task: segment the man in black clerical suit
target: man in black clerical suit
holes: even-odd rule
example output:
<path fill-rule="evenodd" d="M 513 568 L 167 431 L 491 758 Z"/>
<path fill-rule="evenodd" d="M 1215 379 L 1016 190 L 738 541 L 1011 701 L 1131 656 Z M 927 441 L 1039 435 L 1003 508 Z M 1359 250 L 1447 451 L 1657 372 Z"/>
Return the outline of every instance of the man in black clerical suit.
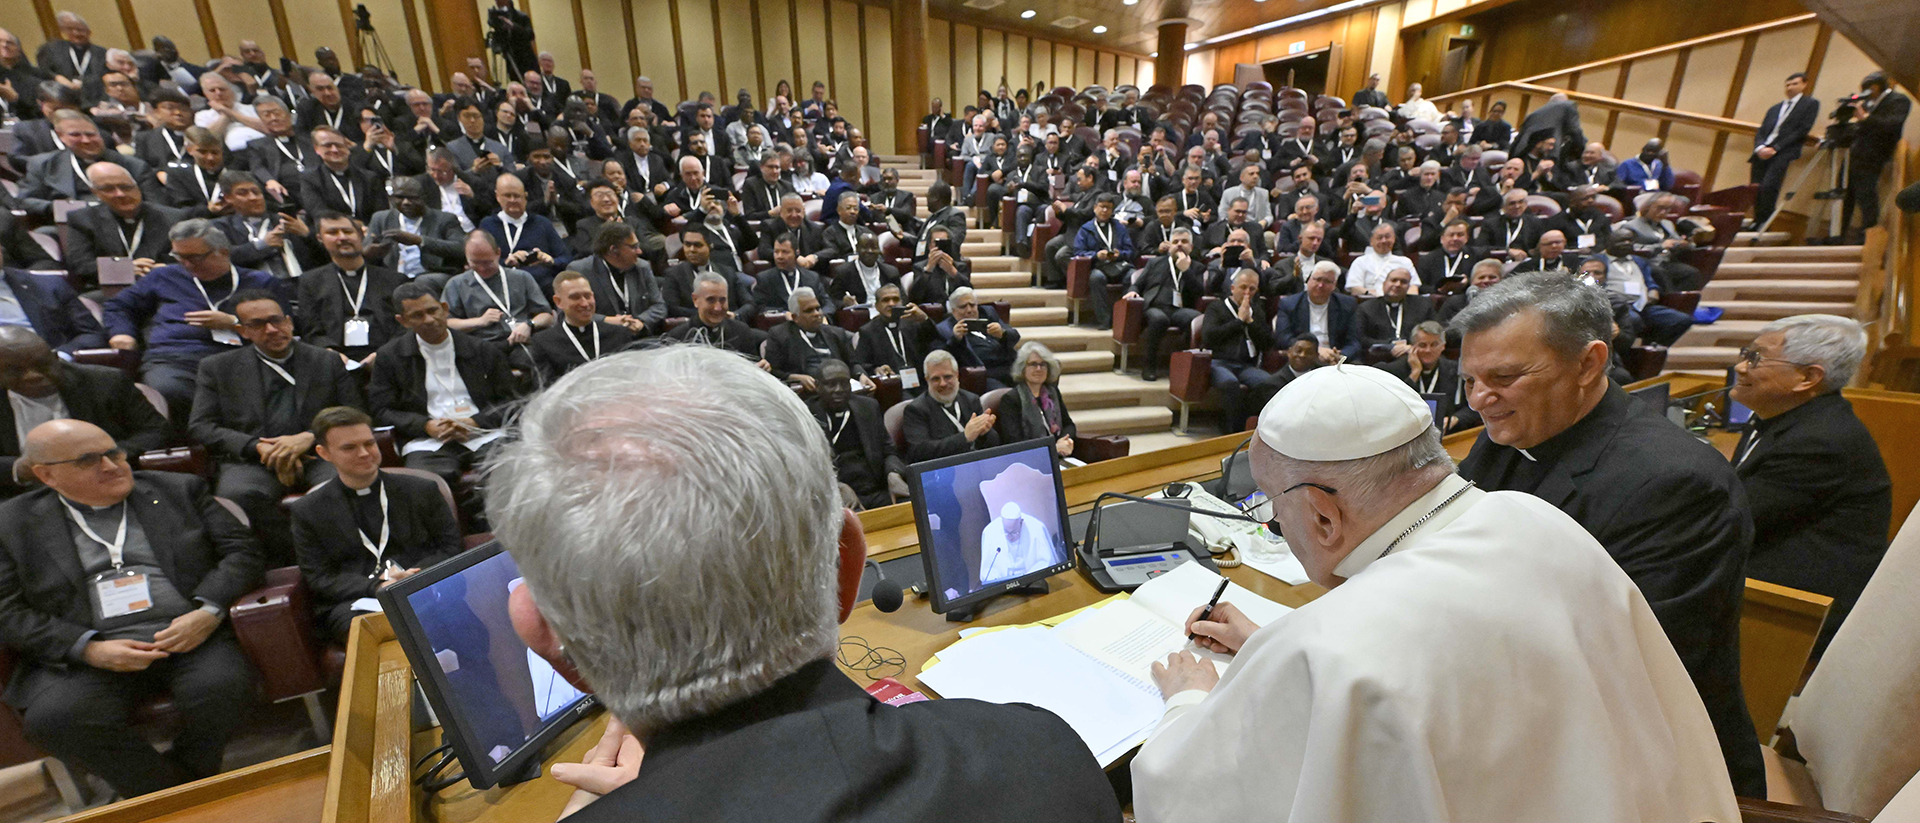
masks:
<path fill-rule="evenodd" d="M 1149 262 L 1130 291 L 1121 300 L 1141 297 L 1145 303 L 1142 378 L 1150 381 L 1156 379 L 1159 352 L 1164 342 L 1164 330 L 1169 328 L 1186 329 L 1199 314 L 1198 303 L 1204 292 L 1204 267 L 1192 257 L 1192 233 L 1184 228 L 1175 228 L 1170 234 L 1169 252 Z"/>
<path fill-rule="evenodd" d="M 772 260 L 774 253 L 773 244 L 776 238 L 789 235 L 794 239 L 796 258 L 801 267 L 820 271 L 825 263 L 827 247 L 823 227 L 819 222 L 805 219 L 804 199 L 796 194 L 785 194 L 781 199 L 772 215 L 760 223 L 758 252 L 762 261 Z"/>
<path fill-rule="evenodd" d="M 169 423 L 144 397 L 125 373 L 115 368 L 65 362 L 30 329 L 0 325 L 0 392 L 16 400 L 0 405 L 0 470 L 0 499 L 24 490 L 15 484 L 12 469 L 15 460 L 22 455 L 26 433 L 40 423 L 63 417 L 86 421 L 101 428 L 136 459 L 143 452 L 167 447 L 171 432 Z"/>
<path fill-rule="evenodd" d="M 94 772 L 127 799 L 219 773 L 226 743 L 245 720 L 255 697 L 255 673 L 225 625 L 227 607 L 258 584 L 265 566 L 253 535 L 210 494 L 203 479 L 188 474 L 132 471 L 110 435 L 91 424 L 73 419 L 43 423 L 29 434 L 26 456 L 34 476 L 45 486 L 0 505 L 0 609 L 0 640 L 18 656 L 4 699 L 18 711 L 26 738 L 42 750 Z M 181 720 L 169 751 L 161 755 L 132 726 L 133 708 L 163 689 Z M 147 587 L 146 601 L 97 606 L 96 585 L 135 579 Z"/>
<path fill-rule="evenodd" d="M 299 308 L 295 329 L 305 343 L 332 350 L 363 363 L 382 346 L 401 333 L 390 298 L 393 291 L 408 280 L 393 269 L 371 264 L 365 256 L 363 233 L 358 223 L 345 215 L 324 212 L 314 217 L 313 231 L 317 233 L 331 260 L 328 265 L 303 272 L 299 278 Z"/>
<path fill-rule="evenodd" d="M 600 313 L 607 322 L 620 326 L 633 338 L 656 335 L 663 330 L 668 310 L 661 288 L 649 262 L 644 260 L 637 232 L 626 221 L 599 224 L 591 239 L 590 252 L 569 264 L 566 270 L 584 275 L 595 302 L 594 311 Z M 555 291 L 557 296 L 559 278 L 555 277 Z"/>
<path fill-rule="evenodd" d="M 321 161 L 309 167 L 299 175 L 298 200 L 309 216 L 328 211 L 346 214 L 363 223 L 371 219 L 374 214 L 387 208 L 388 202 L 384 180 L 367 169 L 353 165 L 350 160 L 353 143 L 344 133 L 330 126 L 313 130 L 310 140 Z"/>
<path fill-rule="evenodd" d="M 667 340 L 709 346 L 728 350 L 761 362 L 761 348 L 766 336 L 729 313 L 730 293 L 728 278 L 711 270 L 693 274 L 690 301 L 696 313 L 689 321 L 665 335 Z"/>
<path fill-rule="evenodd" d="M 777 237 L 773 243 L 773 267 L 758 273 L 753 291 L 753 300 L 761 312 L 780 312 L 786 310 L 792 294 L 800 288 L 810 289 L 823 304 L 823 310 L 830 314 L 838 310 L 828 295 L 822 277 L 814 271 L 800 266 L 791 237 Z"/>
<path fill-rule="evenodd" d="M 168 231 L 172 225 L 186 219 L 186 213 L 146 201 L 131 175 L 113 164 L 96 164 L 88 174 L 101 203 L 69 213 L 64 242 L 68 272 L 90 285 L 98 281 L 98 257 L 132 257 L 135 262 L 136 273 L 143 275 L 154 266 L 172 261 Z"/>
<path fill-rule="evenodd" d="M 702 820 L 883 821 L 954 819 L 1118 823 L 1114 793 L 1078 736 L 1056 716 L 1030 707 L 953 699 L 884 708 L 831 662 L 839 634 L 835 626 L 858 601 L 867 548 L 856 517 L 842 507 L 833 476 L 818 469 L 833 458 L 819 421 L 781 383 L 728 355 L 693 347 L 669 347 L 588 364 L 595 377 L 564 397 L 550 393 L 534 398 L 523 415 L 524 440 L 508 445 L 493 480 L 501 497 L 524 505 L 500 508 L 498 525 L 525 580 L 510 596 L 511 623 L 526 645 L 577 687 L 595 691 L 617 714 L 602 741 L 603 758 L 566 778 L 594 787 L 595 798 L 576 794 L 575 821 L 621 821 L 683 809 Z M 660 472 L 657 460 L 595 460 L 586 452 L 653 453 L 679 455 L 726 453 L 734 457 L 692 472 Z M 625 500 L 695 500 L 667 486 L 725 494 L 734 524 L 764 524 L 763 528 L 715 528 L 710 504 L 633 507 Z M 569 632 L 563 652 L 554 626 L 601 626 L 600 632 Z M 712 638 L 722 638 L 735 653 L 716 655 Z M 597 419 L 622 421 L 585 437 Z M 714 603 L 754 604 L 751 608 L 714 609 Z"/>
<path fill-rule="evenodd" d="M 596 295 L 589 277 L 570 269 L 555 277 L 554 285 L 554 304 L 562 314 L 562 320 L 534 334 L 529 343 L 533 361 L 544 382 L 551 383 L 576 367 L 594 359 L 623 350 L 632 342 L 633 336 L 625 326 L 610 322 L 596 315 Z"/>
<path fill-rule="evenodd" d="M 1000 445 L 994 413 L 984 407 L 978 395 L 960 388 L 958 363 L 947 350 L 937 350 L 926 355 L 920 371 L 927 392 L 908 403 L 902 418 L 903 433 L 907 444 L 907 459 L 916 462 L 957 455 L 971 450 L 990 448 Z"/>
<path fill-rule="evenodd" d="M 1742 352 L 1730 398 L 1753 409 L 1755 422 L 1734 450 L 1734 465 L 1754 513 L 1755 541 L 1745 572 L 1750 577 L 1833 597 L 1834 602 L 1814 650 L 1817 658 L 1850 611 L 1886 551 L 1892 510 L 1891 483 L 1879 446 L 1841 392 L 1865 356 L 1867 337 L 1857 321 L 1832 315 L 1801 315 L 1769 323 Z"/>
<path fill-rule="evenodd" d="M 830 358 L 820 365 L 821 381 L 810 407 L 827 436 L 838 480 L 853 497 L 847 504 L 862 509 L 888 505 L 910 493 L 903 479 L 908 467 L 894 450 L 892 441 L 885 428 L 879 404 L 870 397 L 855 395 L 852 390 L 852 371 L 846 362 Z"/>
<path fill-rule="evenodd" d="M 291 536 L 279 501 L 291 490 L 302 490 L 330 478 L 332 468 L 312 455 L 313 437 L 306 424 L 322 409 L 334 406 L 363 406 L 359 383 L 348 375 L 340 357 L 332 351 L 293 339 L 293 323 L 271 292 L 242 289 L 231 302 L 241 333 L 252 345 L 210 356 L 200 361 L 189 429 L 194 440 L 205 445 L 219 464 L 216 493 L 239 504 L 260 536 L 267 555 L 277 560 L 292 558 Z"/>
<path fill-rule="evenodd" d="M 765 357 L 774 376 L 795 384 L 807 392 L 817 391 L 821 365 L 827 360 L 838 360 L 844 364 L 853 360 L 854 342 L 852 335 L 836 325 L 826 322 L 819 297 L 808 287 L 800 287 L 788 297 L 788 319 L 770 331 L 765 349 Z M 854 375 L 865 381 L 866 375 L 861 371 Z"/>
<path fill-rule="evenodd" d="M 1411 333 L 1415 327 L 1433 317 L 1436 308 L 1429 295 L 1408 295 L 1412 274 L 1400 268 L 1388 273 L 1383 285 L 1381 297 L 1360 302 L 1357 311 L 1361 349 L 1375 360 L 1403 356 L 1411 347 Z"/>
<path fill-rule="evenodd" d="M 1423 396 L 1436 401 L 1443 432 L 1459 431 L 1481 425 L 1480 416 L 1467 406 L 1459 375 L 1458 362 L 1443 356 L 1445 345 L 1445 328 L 1438 321 L 1425 321 L 1412 328 L 1409 348 L 1404 355 L 1378 364 L 1376 367 L 1395 375 Z"/>
<path fill-rule="evenodd" d="M 394 291 L 392 298 L 400 324 L 408 330 L 378 350 L 367 390 L 367 405 L 377 421 L 392 428 L 406 467 L 431 471 L 456 488 L 461 474 L 473 465 L 498 436 L 518 387 L 500 348 L 447 327 L 448 307 L 431 290 L 418 283 L 407 283 Z M 473 512 L 471 500 L 463 505 L 462 512 Z"/>
<path fill-rule="evenodd" d="M 32 332 L 58 351 L 70 354 L 81 349 L 106 347 L 106 335 L 103 327 L 62 278 L 36 277 L 21 269 L 5 266 L 0 268 L 0 304 L 11 303 L 14 309 L 24 316 Z"/>
<path fill-rule="evenodd" d="M 878 239 L 870 232 L 862 230 L 858 236 L 854 257 L 833 266 L 831 278 L 827 282 L 828 295 L 839 305 L 868 305 L 872 296 L 884 285 L 899 285 L 901 278 L 898 268 L 882 259 Z"/>
<path fill-rule="evenodd" d="M 434 480 L 380 469 L 381 455 L 368 415 L 353 407 L 331 407 L 316 414 L 311 424 L 317 454 L 335 468 L 335 481 L 317 487 L 291 505 L 292 532 L 296 556 L 320 626 L 336 641 L 345 642 L 358 600 L 374 597 L 378 590 L 451 557 L 463 549 L 457 517 Z"/>
<path fill-rule="evenodd" d="M 1740 685 L 1739 620 L 1753 523 L 1746 495 L 1728 462 L 1714 449 L 1667 420 L 1663 412 L 1635 400 L 1607 379 L 1613 314 L 1602 289 L 1556 273 L 1532 273 L 1509 278 L 1482 293 L 1452 320 L 1463 336 L 1460 372 L 1475 383 L 1467 398 L 1487 426 L 1460 467 L 1460 475 L 1487 490 L 1526 491 L 1563 510 L 1595 536 L 1641 589 L 1693 680 L 1714 725 L 1738 796 L 1764 798 L 1766 782 L 1754 729 Z M 1549 341 L 1581 341 L 1568 350 Z M 1525 373 L 1528 379 L 1514 382 L 1502 376 Z"/>
<path fill-rule="evenodd" d="M 900 288 L 896 285 L 882 285 L 873 300 L 873 317 L 860 330 L 855 348 L 854 362 L 869 373 L 878 376 L 902 375 L 904 382 L 914 382 L 914 387 L 901 387 L 910 396 L 917 394 L 920 389 L 917 372 L 918 365 L 935 342 L 935 335 L 926 313 L 916 304 L 903 302 Z M 902 373 L 911 370 L 916 371 L 915 380 L 907 381 Z M 894 307 L 901 307 L 901 315 L 897 320 L 893 315 Z"/>

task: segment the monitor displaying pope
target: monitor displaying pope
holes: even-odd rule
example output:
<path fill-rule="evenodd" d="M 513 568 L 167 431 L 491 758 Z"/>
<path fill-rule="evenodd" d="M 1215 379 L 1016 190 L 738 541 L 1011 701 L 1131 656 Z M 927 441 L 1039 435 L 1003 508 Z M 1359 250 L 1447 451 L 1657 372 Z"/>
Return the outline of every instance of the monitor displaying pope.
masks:
<path fill-rule="evenodd" d="M 980 581 L 982 585 L 1015 578 L 1052 565 L 1056 562 L 1055 544 L 1045 525 L 1038 518 L 1023 512 L 1017 502 L 1007 501 L 997 514 L 983 529 L 980 544 L 981 567 Z"/>

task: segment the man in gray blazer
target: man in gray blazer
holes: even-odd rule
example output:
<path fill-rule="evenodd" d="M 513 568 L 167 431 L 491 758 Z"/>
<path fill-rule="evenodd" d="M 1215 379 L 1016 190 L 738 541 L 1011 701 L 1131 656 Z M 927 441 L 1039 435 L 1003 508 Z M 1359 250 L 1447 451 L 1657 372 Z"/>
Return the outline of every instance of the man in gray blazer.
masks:
<path fill-rule="evenodd" d="M 417 178 L 397 177 L 391 180 L 390 208 L 374 213 L 368 225 L 368 256 L 439 293 L 452 275 L 464 269 L 465 236 L 455 215 L 428 206 L 423 186 Z"/>
<path fill-rule="evenodd" d="M 54 131 L 66 148 L 32 157 L 28 162 L 25 175 L 20 184 L 18 199 L 24 209 L 34 217 L 50 220 L 54 218 L 53 203 L 57 200 L 96 200 L 81 170 L 99 162 L 110 162 L 126 168 L 133 179 L 140 180 L 148 176 L 148 166 L 136 157 L 107 150 L 96 126 L 81 114 L 64 110 L 54 114 Z"/>

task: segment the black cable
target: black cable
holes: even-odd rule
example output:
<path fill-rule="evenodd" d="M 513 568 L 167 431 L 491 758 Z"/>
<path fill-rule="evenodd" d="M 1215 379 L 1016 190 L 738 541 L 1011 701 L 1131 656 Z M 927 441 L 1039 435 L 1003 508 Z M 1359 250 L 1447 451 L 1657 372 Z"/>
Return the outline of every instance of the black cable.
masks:
<path fill-rule="evenodd" d="M 906 659 L 902 653 L 889 647 L 876 647 L 860 635 L 841 637 L 836 659 L 842 666 L 865 675 L 870 680 L 876 681 L 884 678 L 895 677 L 905 672 Z"/>
<path fill-rule="evenodd" d="M 451 743 L 443 743 L 414 761 L 412 768 L 417 771 L 424 766 L 428 760 L 439 754 L 446 753 L 451 753 Z"/>

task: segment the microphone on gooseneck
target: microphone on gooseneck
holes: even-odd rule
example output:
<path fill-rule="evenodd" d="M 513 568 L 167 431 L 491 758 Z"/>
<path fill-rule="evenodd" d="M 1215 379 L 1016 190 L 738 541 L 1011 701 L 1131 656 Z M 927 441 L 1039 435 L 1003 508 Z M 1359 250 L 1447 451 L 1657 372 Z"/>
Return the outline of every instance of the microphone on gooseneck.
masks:
<path fill-rule="evenodd" d="M 899 609 L 903 602 L 903 592 L 901 587 L 889 580 L 877 562 L 868 557 L 865 564 L 873 570 L 874 576 L 869 590 L 870 598 L 876 609 L 884 613 L 891 613 Z"/>

